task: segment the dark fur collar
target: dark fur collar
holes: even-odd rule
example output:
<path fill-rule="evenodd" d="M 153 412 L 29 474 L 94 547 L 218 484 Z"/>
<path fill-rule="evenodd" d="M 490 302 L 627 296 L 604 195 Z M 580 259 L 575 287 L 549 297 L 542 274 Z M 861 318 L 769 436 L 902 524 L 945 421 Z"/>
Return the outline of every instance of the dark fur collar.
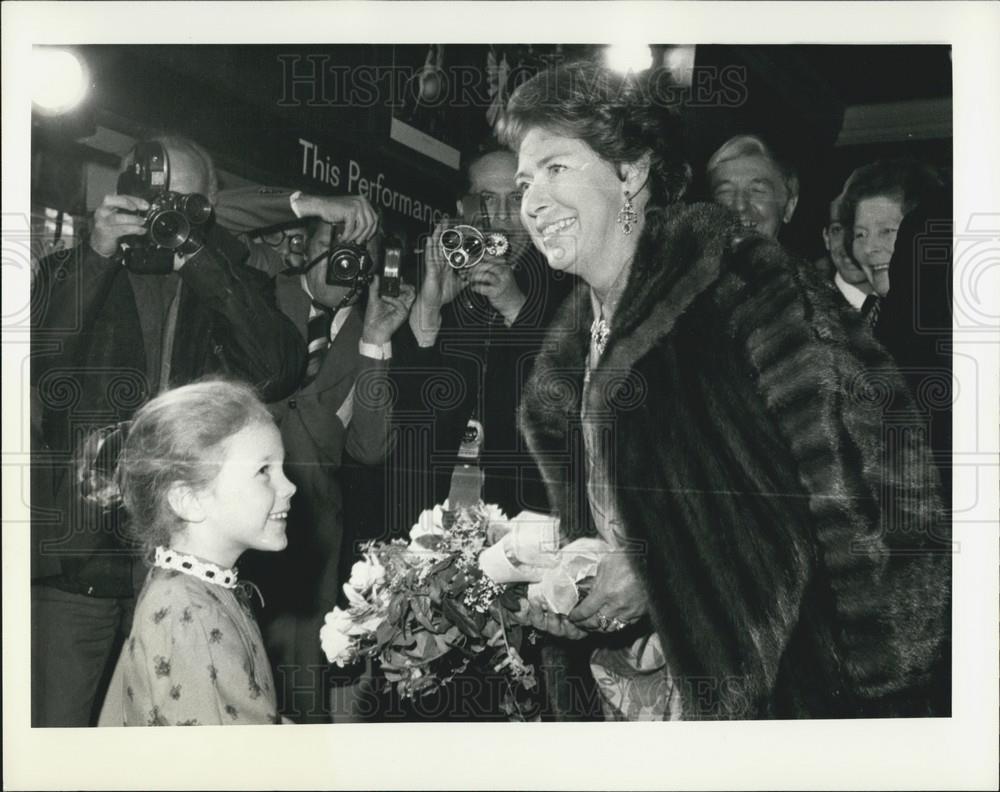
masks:
<path fill-rule="evenodd" d="M 619 398 L 630 398 L 627 392 L 632 386 L 624 376 L 658 341 L 669 334 L 677 320 L 694 300 L 717 282 L 728 266 L 730 257 L 725 255 L 732 242 L 736 218 L 724 208 L 710 204 L 680 205 L 647 213 L 646 222 L 620 306 L 613 318 L 609 343 L 600 365 L 592 374 L 588 411 L 599 412 Z M 579 419 L 583 393 L 584 366 L 590 339 L 589 331 L 593 318 L 590 287 L 582 281 L 564 302 L 553 321 L 522 398 L 520 417 L 521 428 L 546 480 L 551 503 L 576 530 L 585 532 L 590 512 L 580 503 L 570 503 L 555 465 L 566 452 L 568 427 Z"/>
<path fill-rule="evenodd" d="M 681 205 L 649 212 L 619 309 L 613 318 L 609 343 L 599 369 L 594 372 L 595 382 L 631 368 L 661 339 L 670 333 L 676 321 L 697 297 L 714 284 L 726 269 L 729 257 L 725 255 L 732 242 L 736 219 L 727 210 L 712 204 Z M 546 347 L 535 365 L 564 372 L 568 369 L 581 369 L 588 349 L 590 326 L 593 320 L 589 286 L 581 281 L 558 312 L 551 326 Z M 546 394 L 541 405 L 569 414 L 579 410 L 580 388 L 572 392 Z M 602 392 L 602 388 L 594 387 L 593 394 Z"/>

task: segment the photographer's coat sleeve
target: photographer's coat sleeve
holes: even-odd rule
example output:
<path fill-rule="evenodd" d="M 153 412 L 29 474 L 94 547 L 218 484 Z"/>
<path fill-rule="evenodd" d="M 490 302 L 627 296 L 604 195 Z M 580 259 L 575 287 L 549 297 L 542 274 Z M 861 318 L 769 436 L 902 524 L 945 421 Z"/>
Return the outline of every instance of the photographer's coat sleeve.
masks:
<path fill-rule="evenodd" d="M 282 188 L 250 186 L 219 191 L 215 206 L 216 221 L 232 233 L 241 234 L 294 221 L 297 217 L 291 207 L 290 198 L 294 191 Z"/>
<path fill-rule="evenodd" d="M 183 292 L 179 315 L 184 317 L 186 307 L 197 304 L 212 315 L 204 321 L 178 322 L 174 347 L 174 367 L 180 366 L 182 373 L 191 361 L 178 359 L 176 352 L 178 345 L 194 344 L 199 332 L 211 325 L 213 342 L 211 353 L 216 358 L 217 367 L 230 374 L 246 379 L 258 388 L 264 401 L 283 398 L 295 391 L 305 363 L 305 345 L 295 327 L 277 307 L 273 280 L 245 263 L 247 250 L 222 229 L 215 228 L 212 236 L 219 237 L 217 244 L 192 257 L 180 271 L 186 288 Z M 190 311 L 197 318 L 206 312 Z M 183 375 L 172 379 L 186 381 Z M 256 253 L 251 245 L 250 256 Z"/>

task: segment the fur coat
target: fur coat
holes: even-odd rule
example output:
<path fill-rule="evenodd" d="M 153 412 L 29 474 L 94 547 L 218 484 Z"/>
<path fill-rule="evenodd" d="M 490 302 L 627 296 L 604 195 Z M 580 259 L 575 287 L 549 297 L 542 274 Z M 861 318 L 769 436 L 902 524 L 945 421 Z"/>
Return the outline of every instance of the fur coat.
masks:
<path fill-rule="evenodd" d="M 684 718 L 838 717 L 947 714 L 949 705 L 950 544 L 924 428 L 908 401 L 903 383 L 885 352 L 817 280 L 772 241 L 754 238 L 733 246 L 733 217 L 716 206 L 695 204 L 650 214 L 601 360 L 584 392 L 583 378 L 592 314 L 588 287 L 583 283 L 559 310 L 520 407 L 521 423 L 567 537 L 593 532 L 584 480 L 581 402 L 586 397 L 588 415 L 611 426 L 611 455 L 604 462 L 637 572 L 645 583 L 651 619 L 682 692 Z"/>

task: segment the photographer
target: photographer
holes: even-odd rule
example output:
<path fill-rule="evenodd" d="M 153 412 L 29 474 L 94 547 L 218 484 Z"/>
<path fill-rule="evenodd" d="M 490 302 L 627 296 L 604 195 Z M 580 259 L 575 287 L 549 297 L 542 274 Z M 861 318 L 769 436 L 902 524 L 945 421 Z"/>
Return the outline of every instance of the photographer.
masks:
<path fill-rule="evenodd" d="M 332 610 L 340 591 L 341 556 L 351 550 L 345 538 L 341 468 L 345 451 L 363 466 L 382 463 L 389 443 L 390 389 L 387 382 L 393 332 L 404 323 L 414 298 L 413 286 L 401 285 L 398 297 L 379 295 L 379 264 L 384 256 L 381 236 L 372 236 L 366 249 L 341 243 L 347 233 L 335 233 L 330 223 L 311 221 L 305 227 L 305 265 L 286 270 L 286 261 L 277 251 L 268 250 L 267 272 L 276 274 L 277 305 L 308 342 L 308 365 L 293 395 L 269 405 L 280 427 L 286 453 L 285 471 L 297 488 L 288 523 L 288 548 L 281 554 L 251 554 L 243 568 L 262 587 L 268 605 L 261 615 L 262 630 L 275 670 L 279 712 L 298 723 L 330 722 L 329 665 L 323 658 L 318 636 L 326 613 Z"/>
<path fill-rule="evenodd" d="M 80 439 L 96 428 L 127 422 L 142 404 L 163 390 L 215 373 L 249 380 L 266 399 L 279 399 L 294 390 L 302 371 L 306 348 L 295 328 L 277 309 L 271 281 L 245 264 L 249 250 L 211 218 L 211 205 L 218 192 L 214 167 L 208 154 L 194 142 L 178 137 L 162 137 L 139 145 L 120 176 L 119 194 L 106 196 L 95 212 L 91 235 L 79 247 L 44 258 L 32 288 L 32 382 L 41 421 L 42 442 L 33 464 L 40 469 L 32 478 L 32 720 L 34 726 L 85 726 L 92 723 L 115 644 L 130 623 L 134 591 L 145 570 L 125 537 L 121 511 L 105 512 L 84 503 L 74 461 Z"/>
<path fill-rule="evenodd" d="M 477 265 L 456 269 L 449 265 L 440 241 L 448 226 L 438 226 L 426 244 L 422 284 L 408 322 L 397 335 L 393 374 L 399 394 L 392 420 L 398 434 L 388 477 L 387 503 L 400 510 L 385 525 L 405 527 L 414 523 L 420 512 L 450 497 L 498 504 L 509 517 L 526 510 L 549 512 L 541 476 L 516 424 L 523 389 L 543 342 L 548 322 L 577 279 L 549 269 L 531 244 L 520 220 L 520 190 L 515 186 L 516 157 L 506 149 L 493 149 L 471 155 L 464 164 L 465 190 L 457 205 L 461 220 L 485 232 L 501 232 L 510 240 L 506 255 L 485 255 Z M 548 637 L 530 650 L 544 670 L 545 717 L 588 719 L 573 702 L 592 700 L 586 687 L 586 655 L 567 642 Z M 449 709 L 442 717 L 463 720 L 506 717 L 497 709 L 496 679 L 467 679 L 476 693 L 456 712 Z"/>
<path fill-rule="evenodd" d="M 500 232 L 509 240 L 509 250 L 502 256 L 485 255 L 480 263 L 456 270 L 448 264 L 439 242 L 447 227 L 440 224 L 426 244 L 423 279 L 407 325 L 400 333 L 394 375 L 400 391 L 396 424 L 413 429 L 425 424 L 430 436 L 430 448 L 401 449 L 391 479 L 406 485 L 404 491 L 390 500 L 403 506 L 398 525 L 410 525 L 421 511 L 448 498 L 453 471 L 464 463 L 479 464 L 482 471 L 482 497 L 512 516 L 525 509 L 547 510 L 547 503 L 539 474 L 517 431 L 516 418 L 519 396 L 541 342 L 549 316 L 568 291 L 571 278 L 551 273 L 534 251 L 520 222 L 520 194 L 514 183 L 516 160 L 508 150 L 491 150 L 471 156 L 466 165 L 466 188 L 457 205 L 463 221 L 482 230 Z M 480 496 L 475 481 L 471 498 Z"/>

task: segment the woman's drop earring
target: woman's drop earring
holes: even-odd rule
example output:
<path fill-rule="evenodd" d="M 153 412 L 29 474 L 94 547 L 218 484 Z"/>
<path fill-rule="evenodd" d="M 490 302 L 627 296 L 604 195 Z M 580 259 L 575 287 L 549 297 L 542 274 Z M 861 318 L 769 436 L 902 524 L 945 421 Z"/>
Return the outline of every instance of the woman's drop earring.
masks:
<path fill-rule="evenodd" d="M 627 236 L 631 234 L 634 227 L 638 219 L 628 192 L 626 192 L 624 205 L 617 215 L 617 223 L 621 228 L 623 234 Z"/>

